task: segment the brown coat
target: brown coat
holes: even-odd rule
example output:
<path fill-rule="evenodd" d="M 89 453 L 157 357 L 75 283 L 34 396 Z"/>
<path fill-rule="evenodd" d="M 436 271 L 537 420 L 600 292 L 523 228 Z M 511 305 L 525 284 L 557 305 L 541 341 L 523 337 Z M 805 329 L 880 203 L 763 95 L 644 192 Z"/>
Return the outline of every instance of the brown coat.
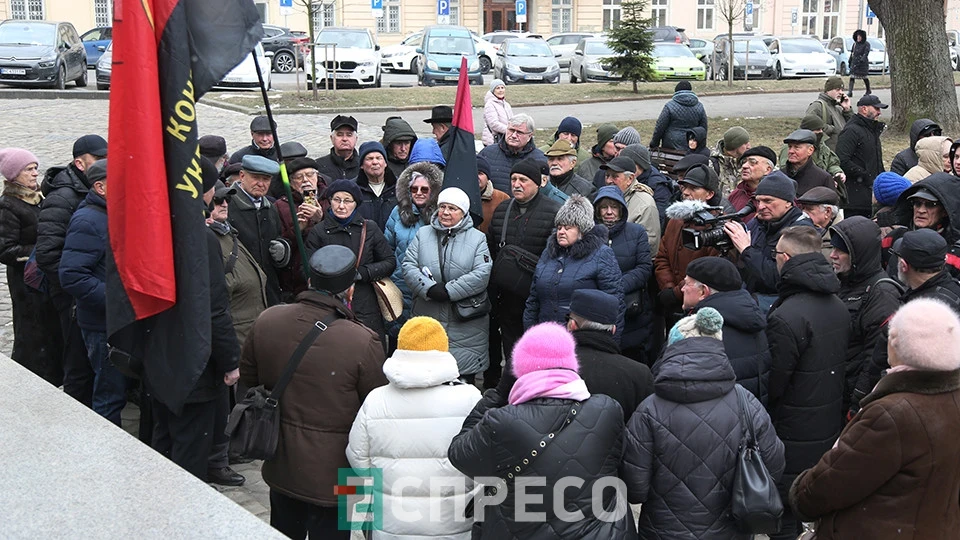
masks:
<path fill-rule="evenodd" d="M 254 324 L 243 347 L 240 366 L 242 384 L 251 388 L 261 384 L 270 389 L 279 379 L 291 355 L 316 321 L 325 319 L 337 310 L 344 317 L 335 321 L 317 339 L 303 359 L 280 401 L 281 428 L 276 457 L 263 463 L 262 478 L 273 489 L 285 495 L 320 506 L 336 506 L 338 501 L 333 489 L 337 482 L 337 469 L 349 467 L 345 452 L 351 427 L 365 398 L 373 389 L 388 384 L 382 370 L 385 359 L 382 345 L 375 333 L 359 323 L 353 313 L 335 298 L 315 291 L 307 291 L 298 295 L 296 303 L 276 306 L 265 311 Z"/>
<path fill-rule="evenodd" d="M 679 219 L 670 219 L 667 224 L 654 260 L 655 276 L 660 289 L 673 288 L 677 298 L 682 298 L 681 288 L 688 264 L 694 260 L 702 257 L 720 255 L 719 251 L 714 248 L 705 248 L 698 250 L 691 250 L 683 247 L 682 240 L 682 230 L 684 226 L 684 221 Z"/>
<path fill-rule="evenodd" d="M 845 539 L 888 539 L 919 540 L 956 539 L 960 533 L 960 458 L 960 370 L 893 372 L 884 377 L 873 391 L 861 401 L 862 410 L 844 429 L 836 446 L 825 454 L 813 468 L 803 472 L 792 485 L 789 495 L 791 506 L 804 521 L 818 520 L 816 540 Z"/>
<path fill-rule="evenodd" d="M 477 228 L 486 235 L 493 216 L 494 211 L 501 202 L 510 198 L 508 194 L 502 191 L 493 188 L 492 182 L 488 182 L 487 189 L 481 196 L 482 201 L 483 219 L 483 223 Z"/>

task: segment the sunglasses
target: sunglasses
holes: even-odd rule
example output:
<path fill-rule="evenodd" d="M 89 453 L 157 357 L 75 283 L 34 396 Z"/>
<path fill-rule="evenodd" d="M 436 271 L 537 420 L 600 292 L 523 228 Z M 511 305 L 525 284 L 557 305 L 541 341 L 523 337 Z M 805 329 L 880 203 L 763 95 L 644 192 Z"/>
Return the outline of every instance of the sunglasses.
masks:
<path fill-rule="evenodd" d="M 919 208 L 934 209 L 939 207 L 940 203 L 936 201 L 931 201 L 919 199 L 914 199 L 912 203 L 914 208 Z"/>
<path fill-rule="evenodd" d="M 214 197 L 213 200 L 214 205 L 218 206 L 223 204 L 223 203 L 228 201 L 228 198 L 224 197 Z"/>
<path fill-rule="evenodd" d="M 430 190 L 430 187 L 426 186 L 412 186 L 410 189 L 411 193 L 416 194 L 416 193 L 429 194 Z"/>

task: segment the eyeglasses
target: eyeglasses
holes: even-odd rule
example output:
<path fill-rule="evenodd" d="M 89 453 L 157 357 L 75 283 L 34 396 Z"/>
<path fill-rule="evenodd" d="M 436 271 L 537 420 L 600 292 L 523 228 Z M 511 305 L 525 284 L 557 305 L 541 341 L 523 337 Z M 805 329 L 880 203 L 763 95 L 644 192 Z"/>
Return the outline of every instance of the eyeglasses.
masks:
<path fill-rule="evenodd" d="M 934 209 L 939 207 L 940 203 L 937 201 L 931 201 L 919 199 L 914 199 L 912 202 L 914 209 L 919 208 Z"/>
<path fill-rule="evenodd" d="M 518 135 L 529 135 L 533 133 L 531 132 L 527 132 L 519 130 L 512 128 L 508 128 L 507 132 L 510 133 Z"/>
<path fill-rule="evenodd" d="M 352 204 L 354 204 L 356 200 L 350 199 L 333 198 L 332 200 L 331 198 L 331 204 L 339 206 L 344 206 Z"/>
<path fill-rule="evenodd" d="M 430 192 L 430 187 L 428 186 L 411 186 L 410 190 L 412 194 L 422 193 L 423 194 L 429 194 Z"/>
<path fill-rule="evenodd" d="M 774 254 L 777 255 L 792 256 L 787 252 L 774 250 Z"/>

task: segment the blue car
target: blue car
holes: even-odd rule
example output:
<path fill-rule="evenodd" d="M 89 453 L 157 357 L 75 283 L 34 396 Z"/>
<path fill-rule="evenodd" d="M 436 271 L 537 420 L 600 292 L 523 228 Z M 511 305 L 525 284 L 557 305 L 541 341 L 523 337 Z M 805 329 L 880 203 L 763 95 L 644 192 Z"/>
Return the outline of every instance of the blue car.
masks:
<path fill-rule="evenodd" d="M 98 27 L 88 31 L 81 35 L 81 40 L 86 52 L 88 67 L 91 68 L 95 67 L 100 57 L 106 49 L 112 39 L 112 27 Z"/>

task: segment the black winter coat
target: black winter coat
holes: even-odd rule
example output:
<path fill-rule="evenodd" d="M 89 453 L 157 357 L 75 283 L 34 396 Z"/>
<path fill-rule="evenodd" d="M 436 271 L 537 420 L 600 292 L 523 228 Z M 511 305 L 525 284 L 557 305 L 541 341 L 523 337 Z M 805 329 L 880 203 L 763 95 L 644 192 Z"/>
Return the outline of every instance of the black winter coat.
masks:
<path fill-rule="evenodd" d="M 643 364 L 621 355 L 620 350 L 611 333 L 597 330 L 577 330 L 572 334 L 577 344 L 576 355 L 580 365 L 579 374 L 586 383 L 591 394 L 604 394 L 616 400 L 620 405 L 624 415 L 624 422 L 628 421 L 641 402 L 654 392 L 653 378 L 649 368 Z"/>
<path fill-rule="evenodd" d="M 688 150 L 686 134 L 689 129 L 698 126 L 708 130 L 708 120 L 703 105 L 692 91 L 683 90 L 676 93 L 664 106 L 657 120 L 649 146 L 684 151 Z"/>
<path fill-rule="evenodd" d="M 579 194 L 592 201 L 598 188 L 595 185 L 572 170 L 566 174 L 559 177 L 551 176 L 551 183 L 567 195 Z"/>
<path fill-rule="evenodd" d="M 862 30 L 856 30 L 853 36 L 853 44 L 848 62 L 848 65 L 851 76 L 858 77 L 867 77 L 869 74 L 869 53 L 871 49 L 870 43 L 867 40 L 866 32 Z M 857 41 L 858 34 L 862 36 L 862 41 Z"/>
<path fill-rule="evenodd" d="M 713 307 L 723 316 L 723 342 L 726 355 L 736 375 L 737 383 L 749 391 L 765 406 L 768 401 L 768 393 L 770 369 L 772 361 L 766 333 L 767 321 L 757 303 L 745 289 L 733 291 L 716 292 L 703 300 L 695 307 L 694 312 L 706 307 Z"/>
<path fill-rule="evenodd" d="M 869 213 L 872 206 L 872 188 L 874 180 L 884 170 L 880 137 L 886 125 L 882 122 L 868 119 L 859 114 L 855 114 L 847 122 L 838 137 L 836 152 L 843 170 L 847 178 L 846 186 L 848 191 L 848 208 L 864 210 Z"/>
<path fill-rule="evenodd" d="M 36 256 L 37 263 L 48 279 L 51 295 L 56 297 L 61 294 L 58 271 L 65 238 L 70 219 L 81 203 L 89 190 L 89 184 L 83 171 L 79 170 L 72 163 L 64 167 L 49 168 L 40 187 L 45 198 L 41 204 L 37 227 Z"/>
<path fill-rule="evenodd" d="M 637 538 L 629 509 L 618 521 L 603 521 L 595 515 L 591 494 L 594 485 L 601 479 L 613 480 L 616 476 L 623 456 L 624 432 L 623 414 L 615 399 L 597 393 L 581 403 L 582 407 L 571 423 L 531 462 L 522 477 L 545 477 L 547 486 L 526 486 L 526 494 L 542 494 L 542 504 L 528 502 L 524 508 L 526 512 L 544 512 L 546 520 L 517 521 L 514 480 L 509 480 L 505 500 L 497 506 L 485 508 L 485 517 L 479 538 L 483 540 L 536 539 L 600 540 Z M 500 399 L 492 389 L 465 419 L 461 432 L 452 440 L 448 453 L 451 464 L 468 477 L 506 477 L 507 473 L 539 447 L 541 438 L 558 429 L 568 414 L 574 401 L 563 399 L 539 398 L 521 404 L 492 408 Z M 564 503 L 554 502 L 552 488 L 562 477 L 579 476 L 584 482 L 579 486 L 571 486 L 564 491 Z M 604 489 L 602 509 L 610 513 L 618 503 L 614 490 Z M 561 520 L 554 511 L 559 506 L 570 512 L 582 512 L 583 518 L 576 520 Z"/>
<path fill-rule="evenodd" d="M 672 540 L 701 539 L 746 539 L 750 536 L 737 533 L 730 515 L 731 492 L 743 430 L 734 373 L 725 356 L 723 344 L 712 337 L 695 337 L 681 340 L 666 349 L 663 356 L 653 367 L 655 394 L 646 399 L 631 418 L 627 429 L 625 457 L 622 476 L 627 486 L 629 502 L 642 504 L 638 527 L 641 538 Z M 784 468 L 784 449 L 762 405 L 750 394 L 746 392 L 746 417 L 752 419 L 762 460 L 773 478 L 778 480 Z"/>
<path fill-rule="evenodd" d="M 768 315 L 767 334 L 773 361 L 770 379 L 768 408 L 778 435 L 786 447 L 786 475 L 795 475 L 814 465 L 836 440 L 843 426 L 844 367 L 850 330 L 850 318 L 846 307 L 836 295 L 841 285 L 827 260 L 818 252 L 794 256 L 784 264 L 779 289 L 779 298 L 773 305 Z M 789 485 L 793 480 L 785 478 L 784 485 Z"/>
<path fill-rule="evenodd" d="M 269 252 L 270 242 L 276 239 L 281 239 L 283 228 L 279 213 L 274 205 L 264 196 L 260 209 L 256 208 L 250 197 L 239 188 L 237 193 L 229 200 L 228 219 L 232 227 L 237 231 L 239 239 L 252 255 L 267 277 L 266 288 L 268 307 L 279 304 L 281 300 L 279 277 L 276 266 Z"/>
<path fill-rule="evenodd" d="M 819 167 L 815 164 L 812 155 L 805 164 L 798 168 L 794 168 L 792 164 L 789 163 L 782 169 L 785 174 L 796 181 L 797 185 L 796 195 L 799 197 L 814 187 L 821 186 L 836 190 L 836 184 L 831 175 Z"/>
<path fill-rule="evenodd" d="M 326 176 L 330 181 L 340 179 L 347 179 L 356 178 L 360 172 L 360 162 L 359 155 L 355 149 L 350 159 L 345 160 L 341 157 L 331 147 L 330 154 L 316 159 L 317 168 L 320 173 Z"/>
<path fill-rule="evenodd" d="M 762 221 L 755 218 L 748 222 L 746 228 L 751 234 L 751 244 L 740 254 L 739 265 L 747 290 L 753 293 L 764 294 L 776 294 L 778 284 L 780 276 L 777 270 L 774 250 L 779 240 L 782 230 L 788 227 L 804 225 L 814 227 L 813 222 L 798 207 L 791 207 L 786 214 L 776 221 Z"/>
<path fill-rule="evenodd" d="M 264 157 L 273 161 L 279 161 L 276 144 L 268 149 L 263 149 L 257 146 L 255 142 L 251 141 L 251 144 L 236 151 L 230 156 L 229 163 L 241 163 L 244 156 L 249 155 L 254 155 Z"/>
<path fill-rule="evenodd" d="M 896 219 L 899 224 L 903 225 L 908 229 L 894 229 L 888 236 L 891 242 L 899 238 L 909 229 L 914 230 L 912 201 L 908 198 L 922 188 L 936 196 L 946 213 L 946 218 L 932 228 L 938 232 L 946 241 L 948 245 L 948 254 L 946 259 L 947 267 L 954 277 L 960 277 L 960 190 L 957 189 L 958 181 L 957 177 L 945 172 L 937 172 L 907 188 L 898 199 L 894 209 Z M 887 270 L 891 276 L 896 277 L 896 271 L 898 257 L 891 253 L 887 263 Z"/>
<path fill-rule="evenodd" d="M 919 161 L 915 148 L 919 138 L 920 133 L 925 129 L 937 125 L 933 120 L 922 118 L 914 121 L 911 126 L 910 133 L 910 146 L 896 154 L 891 164 L 890 171 L 903 176 L 911 168 L 917 165 Z M 951 155 L 951 164 L 953 160 Z"/>
<path fill-rule="evenodd" d="M 391 170 L 386 168 L 383 189 L 379 197 L 370 187 L 369 180 L 365 172 L 361 169 L 355 181 L 360 189 L 361 195 L 360 203 L 357 208 L 358 213 L 365 219 L 370 220 L 377 224 L 382 233 L 385 229 L 386 223 L 393 209 L 397 204 L 396 186 L 397 179 Z"/>
<path fill-rule="evenodd" d="M 378 334 L 384 342 L 384 323 L 375 292 L 371 283 L 390 276 L 397 264 L 393 249 L 389 245 L 380 229 L 374 221 L 366 220 L 356 210 L 349 224 L 341 226 L 329 211 L 325 215 L 323 221 L 312 228 L 305 242 L 308 258 L 317 250 L 328 245 L 340 245 L 350 248 L 359 258 L 359 268 L 360 280 L 356 282 L 352 302 L 350 307 L 360 322 Z M 363 252 L 359 254 L 363 227 L 366 223 L 366 235 Z"/>
<path fill-rule="evenodd" d="M 485 158 L 490 166 L 490 181 L 494 183 L 494 188 L 513 196 L 510 187 L 511 170 L 514 164 L 529 157 L 545 163 L 547 161 L 543 152 L 536 147 L 532 138 L 519 152 L 515 152 L 507 146 L 505 137 L 496 144 L 488 146 L 479 152 L 478 156 Z M 444 158 L 448 157 L 445 151 Z"/>

